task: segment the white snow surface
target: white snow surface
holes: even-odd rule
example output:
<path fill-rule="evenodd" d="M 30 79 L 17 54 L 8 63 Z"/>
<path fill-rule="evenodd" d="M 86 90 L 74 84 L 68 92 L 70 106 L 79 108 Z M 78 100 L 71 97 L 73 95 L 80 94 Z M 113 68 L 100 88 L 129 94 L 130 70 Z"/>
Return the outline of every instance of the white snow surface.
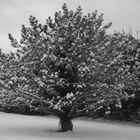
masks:
<path fill-rule="evenodd" d="M 90 121 L 82 120 L 75 120 L 74 123 L 74 128 L 73 132 L 57 132 L 58 128 L 58 124 L 59 120 L 57 118 L 51 117 L 46 117 L 30 116 L 13 114 L 5 113 L 0 112 L 0 140 L 140 140 L 140 125 L 135 125 L 124 123 L 116 123 L 108 121 L 108 122 L 99 121 L 95 121 L 89 120 Z"/>

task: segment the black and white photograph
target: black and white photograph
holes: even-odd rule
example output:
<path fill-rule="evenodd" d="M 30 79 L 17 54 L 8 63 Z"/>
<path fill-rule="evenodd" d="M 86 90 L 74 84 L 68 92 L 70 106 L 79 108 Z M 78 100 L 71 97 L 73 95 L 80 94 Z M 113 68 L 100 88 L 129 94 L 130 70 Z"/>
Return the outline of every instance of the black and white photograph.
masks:
<path fill-rule="evenodd" d="M 140 140 L 140 31 L 140 0 L 0 0 L 0 140 Z"/>

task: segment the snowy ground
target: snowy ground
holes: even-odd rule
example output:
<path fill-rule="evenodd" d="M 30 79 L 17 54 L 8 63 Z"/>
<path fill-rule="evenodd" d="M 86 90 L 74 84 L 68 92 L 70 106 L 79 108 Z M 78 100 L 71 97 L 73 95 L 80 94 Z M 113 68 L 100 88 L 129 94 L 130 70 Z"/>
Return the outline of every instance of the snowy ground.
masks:
<path fill-rule="evenodd" d="M 74 123 L 74 131 L 72 132 L 66 132 L 64 133 L 55 131 L 58 129 L 58 120 L 55 118 L 46 117 L 30 116 L 18 115 L 12 114 L 8 114 L 0 112 L 0 140 L 140 140 L 140 126 L 136 125 L 125 124 L 106 122 L 93 121 L 75 120 Z"/>

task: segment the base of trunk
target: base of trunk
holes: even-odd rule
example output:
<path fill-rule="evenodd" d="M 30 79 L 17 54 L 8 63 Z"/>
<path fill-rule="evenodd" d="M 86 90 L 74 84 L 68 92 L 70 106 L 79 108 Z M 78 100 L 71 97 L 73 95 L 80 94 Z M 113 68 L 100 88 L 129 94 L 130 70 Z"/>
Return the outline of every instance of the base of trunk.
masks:
<path fill-rule="evenodd" d="M 65 116 L 62 117 L 58 119 L 60 119 L 59 126 L 60 124 L 60 132 L 72 131 L 73 129 L 73 127 L 72 120 Z"/>

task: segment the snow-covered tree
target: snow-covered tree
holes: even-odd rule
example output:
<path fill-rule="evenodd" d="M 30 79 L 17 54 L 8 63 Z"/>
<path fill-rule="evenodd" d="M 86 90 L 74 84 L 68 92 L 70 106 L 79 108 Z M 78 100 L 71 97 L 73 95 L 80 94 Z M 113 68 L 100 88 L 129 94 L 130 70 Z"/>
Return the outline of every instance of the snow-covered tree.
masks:
<path fill-rule="evenodd" d="M 46 24 L 40 24 L 33 15 L 29 17 L 30 27 L 26 27 L 22 24 L 20 44 L 10 33 L 9 36 L 13 47 L 17 48 L 17 53 L 12 54 L 12 58 L 7 63 L 8 70 L 6 74 L 9 80 L 6 82 L 9 89 L 20 95 L 34 99 L 40 103 L 38 107 L 47 112 L 59 117 L 60 121 L 61 131 L 73 130 L 72 119 L 82 116 L 92 110 L 97 110 L 104 105 L 108 106 L 110 102 L 115 101 L 119 103 L 119 99 L 123 96 L 123 86 L 121 75 L 122 71 L 117 70 L 124 64 L 120 61 L 120 53 L 122 45 L 118 40 L 116 36 L 107 35 L 106 30 L 111 26 L 111 22 L 103 26 L 103 14 L 98 15 L 97 11 L 90 13 L 85 16 L 82 13 L 81 7 L 78 7 L 76 11 L 69 10 L 65 4 L 64 4 L 61 11 L 55 13 L 54 20 L 50 17 L 46 20 Z M 32 104 L 29 101 L 28 104 Z"/>
<path fill-rule="evenodd" d="M 123 84 L 124 82 L 126 92 L 129 91 L 134 91 L 139 90 L 140 84 L 140 72 L 139 74 L 140 66 L 140 44 L 139 40 L 135 39 L 134 37 L 129 35 L 130 36 L 123 34 L 119 34 L 120 38 L 122 38 L 123 49 L 120 54 L 121 54 L 120 56 L 120 60 L 123 64 L 123 67 L 121 67 L 123 72 L 121 75 L 124 77 Z"/>
<path fill-rule="evenodd" d="M 7 81 L 5 81 L 9 79 L 10 78 L 6 77 L 6 75 L 9 70 L 8 71 L 9 65 L 8 63 L 10 59 L 11 59 L 10 54 L 7 54 L 3 53 L 1 49 L 0 50 L 0 90 L 3 90 L 3 87 L 5 91 L 5 88 L 8 88 L 7 83 L 6 85 Z"/>

